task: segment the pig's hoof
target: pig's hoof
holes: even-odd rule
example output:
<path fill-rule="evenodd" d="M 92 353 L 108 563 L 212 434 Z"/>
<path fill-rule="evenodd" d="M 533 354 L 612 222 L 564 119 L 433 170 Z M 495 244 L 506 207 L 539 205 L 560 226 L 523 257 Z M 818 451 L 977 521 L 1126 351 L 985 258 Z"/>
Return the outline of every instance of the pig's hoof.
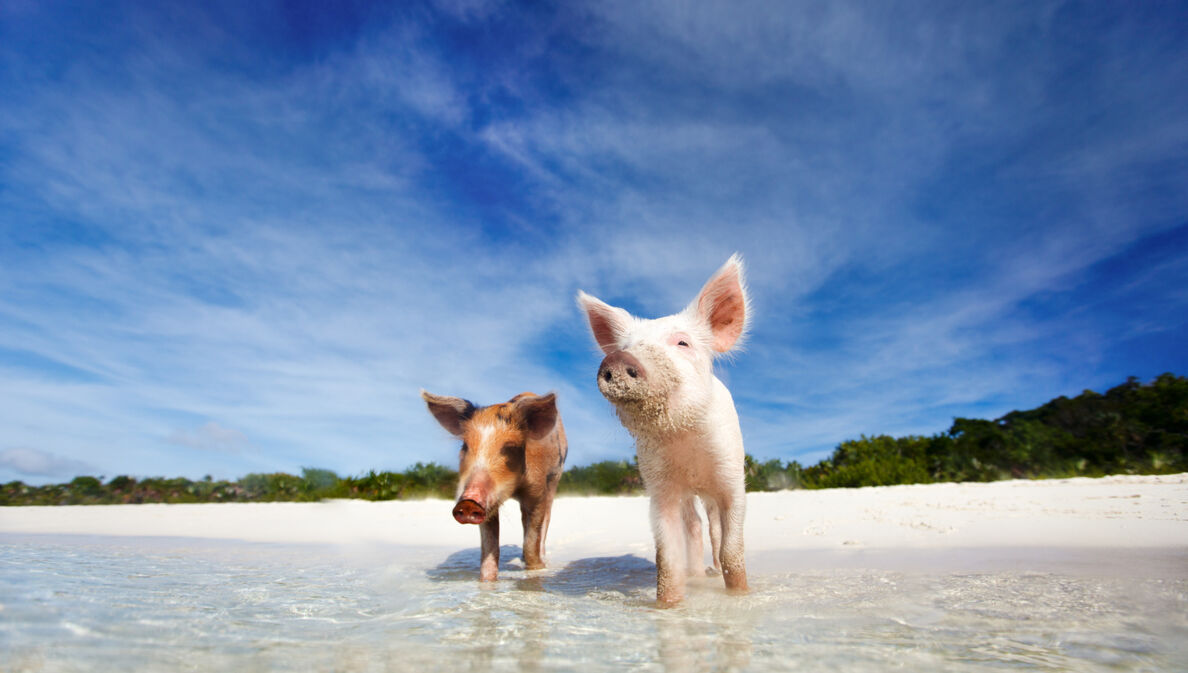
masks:
<path fill-rule="evenodd" d="M 525 563 L 525 570 L 541 570 L 546 568 L 546 564 L 543 562 L 539 562 L 535 563 Z"/>
<path fill-rule="evenodd" d="M 682 597 L 676 597 L 674 598 L 658 598 L 656 602 L 656 607 L 660 609 L 668 609 L 678 607 L 682 601 Z"/>
<path fill-rule="evenodd" d="M 705 575 L 709 577 L 715 577 L 721 574 L 720 570 L 716 568 L 712 567 L 707 567 L 705 570 Z"/>

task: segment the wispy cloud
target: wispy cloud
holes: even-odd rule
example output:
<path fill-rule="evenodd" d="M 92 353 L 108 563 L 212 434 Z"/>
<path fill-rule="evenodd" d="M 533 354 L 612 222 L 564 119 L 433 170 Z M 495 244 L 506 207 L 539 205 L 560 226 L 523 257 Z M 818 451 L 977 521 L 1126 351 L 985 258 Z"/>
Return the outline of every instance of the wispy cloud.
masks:
<path fill-rule="evenodd" d="M 177 429 L 166 438 L 168 442 L 193 449 L 236 452 L 245 444 L 246 439 L 243 433 L 232 428 L 223 427 L 212 420 L 195 429 L 191 430 Z"/>

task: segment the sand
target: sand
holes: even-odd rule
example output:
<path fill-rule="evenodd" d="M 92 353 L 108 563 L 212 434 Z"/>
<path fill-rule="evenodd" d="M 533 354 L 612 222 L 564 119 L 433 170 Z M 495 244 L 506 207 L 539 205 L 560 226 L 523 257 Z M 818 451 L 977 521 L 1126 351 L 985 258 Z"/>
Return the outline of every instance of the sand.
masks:
<path fill-rule="evenodd" d="M 960 484 L 942 484 L 749 494 L 745 541 L 749 556 L 753 553 L 805 550 L 881 549 L 904 550 L 1002 548 L 1111 548 L 1132 550 L 1188 547 L 1188 474 Z M 284 503 L 22 507 L 0 508 L 0 535 L 63 535 L 173 537 L 287 543 L 400 545 L 422 547 L 463 548 L 478 546 L 478 528 L 454 523 L 449 502 L 441 500 L 374 502 L 346 500 L 320 503 Z M 592 554 L 653 554 L 646 497 L 561 497 L 555 503 L 548 543 L 551 558 L 565 560 Z M 512 501 L 502 511 L 502 543 L 520 543 L 519 507 Z"/>

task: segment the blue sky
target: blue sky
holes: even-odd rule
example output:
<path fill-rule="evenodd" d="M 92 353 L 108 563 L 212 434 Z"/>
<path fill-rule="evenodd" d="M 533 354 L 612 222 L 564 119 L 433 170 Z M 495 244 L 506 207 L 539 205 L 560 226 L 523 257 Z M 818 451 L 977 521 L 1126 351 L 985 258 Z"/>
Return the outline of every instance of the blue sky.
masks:
<path fill-rule="evenodd" d="M 674 2 L 511 3 L 453 0 L 376 8 L 364 3 L 63 3 L 17 0 L 0 6 L 0 479 L 59 482 L 78 474 L 233 478 L 251 472 L 323 467 L 347 474 L 455 459 L 456 447 L 422 407 L 420 388 L 491 404 L 524 390 L 557 390 L 575 464 L 632 456 L 632 444 L 592 382 L 599 357 L 572 297 L 579 288 L 646 317 L 674 313 L 733 251 L 744 254 L 756 312 L 747 350 L 719 370 L 736 397 L 749 453 L 813 463 L 847 437 L 944 431 L 954 416 L 990 418 L 1065 395 L 1188 369 L 1188 14 L 1182 3 Z"/>

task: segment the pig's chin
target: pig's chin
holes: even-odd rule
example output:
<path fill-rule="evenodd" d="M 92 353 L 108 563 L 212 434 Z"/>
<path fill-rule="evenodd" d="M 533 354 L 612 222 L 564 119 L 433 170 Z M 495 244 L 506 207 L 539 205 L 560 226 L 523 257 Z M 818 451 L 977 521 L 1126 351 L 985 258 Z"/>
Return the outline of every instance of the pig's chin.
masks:
<path fill-rule="evenodd" d="M 681 405 L 673 403 L 673 393 L 665 391 L 646 390 L 644 386 L 640 386 L 641 394 L 634 390 L 626 395 L 613 397 L 604 390 L 603 395 L 615 405 L 617 414 L 625 427 L 637 438 L 648 436 L 661 436 L 686 430 L 690 427 L 694 419 L 685 413 Z"/>
<path fill-rule="evenodd" d="M 599 390 L 608 400 L 617 406 L 639 403 L 654 395 L 645 384 L 637 380 L 620 377 L 608 382 L 601 378 L 598 379 Z"/>

